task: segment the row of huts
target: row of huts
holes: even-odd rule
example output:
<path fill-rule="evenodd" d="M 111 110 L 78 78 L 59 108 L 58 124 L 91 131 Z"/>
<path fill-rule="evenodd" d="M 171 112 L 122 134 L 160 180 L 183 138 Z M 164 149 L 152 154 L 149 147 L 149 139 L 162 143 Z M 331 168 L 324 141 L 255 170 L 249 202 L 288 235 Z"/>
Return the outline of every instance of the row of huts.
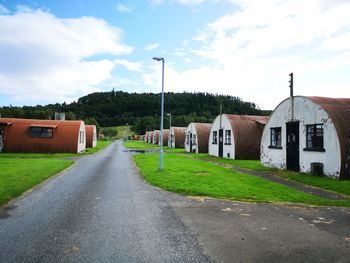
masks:
<path fill-rule="evenodd" d="M 86 148 L 92 148 L 96 147 L 97 139 L 96 125 L 87 125 L 81 120 L 74 121 L 58 120 L 45 120 L 29 119 L 7 118 L 0 118 L 0 152 L 19 153 L 79 153 L 85 151 Z"/>
<path fill-rule="evenodd" d="M 272 167 L 316 174 L 322 174 L 340 179 L 350 179 L 350 99 L 344 98 L 336 98 L 293 96 L 282 101 L 269 117 L 265 116 L 236 115 L 224 114 L 217 116 L 213 123 L 191 123 L 186 127 L 173 127 L 169 130 L 163 130 L 163 145 L 172 148 L 184 148 L 187 152 L 204 153 L 215 156 L 234 159 L 260 159 L 262 165 Z M 160 133 L 158 130 L 145 133 L 144 140 L 158 145 Z"/>

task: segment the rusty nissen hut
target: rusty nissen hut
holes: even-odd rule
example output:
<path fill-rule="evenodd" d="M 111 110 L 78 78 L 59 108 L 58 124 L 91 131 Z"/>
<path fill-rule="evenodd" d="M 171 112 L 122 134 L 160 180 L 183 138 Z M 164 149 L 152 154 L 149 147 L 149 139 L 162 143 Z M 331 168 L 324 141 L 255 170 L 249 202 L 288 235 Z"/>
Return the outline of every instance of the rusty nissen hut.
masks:
<path fill-rule="evenodd" d="M 147 142 L 149 143 L 153 143 L 153 135 L 154 131 L 150 131 L 148 134 L 148 138 Z"/>
<path fill-rule="evenodd" d="M 159 130 L 154 130 L 153 132 L 152 143 L 155 144 L 159 144 L 160 132 Z"/>
<path fill-rule="evenodd" d="M 350 98 L 336 98 L 314 97 L 294 96 L 283 101 L 276 107 L 263 131 L 261 146 L 261 163 L 266 166 L 274 167 L 318 174 L 322 174 L 340 179 L 350 179 Z"/>
<path fill-rule="evenodd" d="M 184 148 L 185 144 L 186 132 L 187 128 L 185 127 L 171 127 L 169 132 L 168 147 L 171 148 Z"/>
<path fill-rule="evenodd" d="M 89 148 L 95 148 L 97 144 L 97 133 L 96 126 L 94 125 L 85 125 L 86 135 L 86 147 Z"/>
<path fill-rule="evenodd" d="M 208 143 L 210 132 L 212 125 L 213 124 L 205 123 L 190 123 L 187 128 L 186 134 L 185 145 L 185 149 L 187 152 L 200 153 L 207 153 L 208 151 Z"/>
<path fill-rule="evenodd" d="M 0 128 L 2 151 L 7 152 L 34 153 L 78 153 L 84 151 L 86 146 L 86 142 L 85 125 L 83 121 L 70 121 L 48 120 L 22 119 L 10 118 L 0 118 Z"/>
<path fill-rule="evenodd" d="M 268 118 L 269 117 L 263 116 L 239 115 L 223 114 L 218 116 L 217 116 L 213 123 L 210 134 L 208 151 L 209 155 L 234 159 L 256 159 L 256 160 L 260 159 L 260 145 L 262 133 Z"/>
<path fill-rule="evenodd" d="M 169 133 L 169 129 L 163 129 L 163 146 L 167 146 L 168 144 Z M 160 144 L 160 138 L 159 140 L 159 146 Z M 160 136 L 160 133 L 159 134 Z"/>

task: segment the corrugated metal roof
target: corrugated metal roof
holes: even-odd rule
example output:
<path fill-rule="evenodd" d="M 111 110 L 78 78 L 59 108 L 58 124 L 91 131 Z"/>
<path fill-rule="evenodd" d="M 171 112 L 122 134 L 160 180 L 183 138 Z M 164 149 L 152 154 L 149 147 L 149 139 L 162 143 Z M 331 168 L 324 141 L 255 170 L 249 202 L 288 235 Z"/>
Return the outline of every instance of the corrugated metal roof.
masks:
<path fill-rule="evenodd" d="M 171 128 L 173 131 L 175 139 L 175 148 L 184 148 L 185 144 L 186 134 L 187 127 L 171 127 Z"/>
<path fill-rule="evenodd" d="M 312 96 L 310 97 L 306 97 L 315 103 L 320 106 L 327 112 L 333 123 L 337 131 L 341 149 L 341 170 L 340 174 L 339 179 L 350 179 L 350 98 L 338 98 L 318 97 Z"/>
<path fill-rule="evenodd" d="M 0 122 L 7 123 L 11 122 L 13 124 L 5 127 L 5 151 L 10 152 L 44 153 L 77 153 L 78 149 L 79 133 L 81 125 L 85 125 L 83 121 L 70 121 L 48 120 L 25 119 L 9 118 L 0 118 Z M 53 138 L 34 138 L 29 135 L 29 127 L 32 126 L 39 127 L 56 126 Z"/>
<path fill-rule="evenodd" d="M 209 137 L 212 125 L 211 123 L 193 123 L 194 126 L 196 130 L 198 144 L 197 145 L 198 153 L 208 153 L 208 145 Z"/>
<path fill-rule="evenodd" d="M 94 145 L 94 140 L 95 138 L 96 140 L 96 136 L 94 139 L 94 133 L 96 134 L 96 126 L 94 125 L 85 125 L 86 135 L 86 147 L 88 148 L 92 148 Z"/>
<path fill-rule="evenodd" d="M 152 143 L 155 144 L 159 144 L 160 132 L 159 130 L 154 130 L 153 132 L 153 136 Z"/>
<path fill-rule="evenodd" d="M 262 134 L 264 127 L 268 120 L 267 116 L 238 115 L 223 114 L 223 116 L 227 118 L 231 124 L 231 128 L 233 132 L 233 136 L 235 144 L 235 159 L 260 159 L 260 145 Z"/>
<path fill-rule="evenodd" d="M 54 128 L 54 130 L 57 126 L 58 125 L 48 124 L 32 124 L 28 126 L 33 127 L 41 127 L 50 128 Z"/>
<path fill-rule="evenodd" d="M 168 144 L 169 133 L 169 129 L 163 129 L 163 146 L 167 146 Z M 160 145 L 160 142 L 159 143 Z"/>

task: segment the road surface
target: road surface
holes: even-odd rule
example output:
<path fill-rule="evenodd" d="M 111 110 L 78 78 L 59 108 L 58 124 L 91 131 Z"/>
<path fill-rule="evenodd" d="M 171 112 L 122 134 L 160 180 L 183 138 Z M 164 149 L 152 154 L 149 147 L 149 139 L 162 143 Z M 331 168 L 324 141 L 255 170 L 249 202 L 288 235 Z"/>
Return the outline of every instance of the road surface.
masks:
<path fill-rule="evenodd" d="M 23 197 L 11 202 L 0 214 L 0 262 L 213 262 L 350 262 L 350 210 L 339 208 L 317 208 L 231 202 L 206 198 L 191 198 L 179 196 L 150 186 L 141 179 L 132 162 L 130 153 L 124 149 L 121 142 L 116 142 L 97 154 L 80 158 L 71 169 L 50 180 Z"/>

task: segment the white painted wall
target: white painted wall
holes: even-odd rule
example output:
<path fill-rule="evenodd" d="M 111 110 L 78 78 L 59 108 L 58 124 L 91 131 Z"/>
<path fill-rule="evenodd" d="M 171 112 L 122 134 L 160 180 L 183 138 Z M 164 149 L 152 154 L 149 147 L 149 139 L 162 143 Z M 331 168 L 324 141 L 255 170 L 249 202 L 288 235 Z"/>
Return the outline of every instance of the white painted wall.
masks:
<path fill-rule="evenodd" d="M 84 122 L 81 122 L 80 129 L 79 128 L 78 143 L 77 141 L 78 145 L 77 152 L 79 153 L 83 151 L 85 151 L 86 147 L 86 139 L 85 126 Z M 82 133 L 83 135 L 83 139 L 81 142 L 80 138 L 80 134 Z"/>
<path fill-rule="evenodd" d="M 194 150 L 197 154 L 198 152 L 198 147 L 197 149 L 198 139 L 197 134 L 194 123 L 190 123 L 187 128 L 186 134 L 185 145 L 185 150 L 186 152 L 190 152 L 190 143 L 188 139 L 190 138 L 190 134 L 192 133 L 192 139 L 194 134 L 195 136 L 195 140 L 193 144 L 192 145 L 192 151 Z"/>
<path fill-rule="evenodd" d="M 174 130 L 172 126 L 169 131 L 168 143 L 168 147 L 171 148 L 175 148 L 175 139 Z"/>
<path fill-rule="evenodd" d="M 226 158 L 235 159 L 235 143 L 234 136 L 230 121 L 228 119 L 224 113 L 222 117 L 223 141 L 224 139 L 223 152 L 223 157 Z M 208 145 L 209 145 L 208 150 L 209 155 L 215 156 L 219 157 L 219 139 L 220 119 L 220 115 L 218 115 L 215 119 L 210 133 Z M 231 145 L 225 145 L 225 131 L 230 129 L 231 133 Z M 213 131 L 217 131 L 217 144 L 213 144 Z"/>
<path fill-rule="evenodd" d="M 95 148 L 97 144 L 97 132 L 96 127 L 95 125 L 93 132 L 93 136 L 92 147 Z"/>
<path fill-rule="evenodd" d="M 294 97 L 294 117 L 296 121 L 300 121 L 299 128 L 299 139 L 300 143 L 299 147 L 300 157 L 300 172 L 311 172 L 311 163 L 316 162 L 324 163 L 324 173 L 331 177 L 339 177 L 341 165 L 341 158 L 340 145 L 337 133 L 333 123 L 326 112 L 321 107 L 305 97 L 299 96 Z M 263 165 L 273 167 L 285 169 L 286 167 L 286 122 L 291 121 L 291 100 L 288 98 L 278 105 L 265 126 L 262 137 L 261 144 L 261 162 Z M 302 149 L 306 148 L 306 125 L 311 125 L 314 124 L 323 124 L 324 134 L 324 146 L 325 152 L 319 152 L 305 151 Z M 282 149 L 271 149 L 267 147 L 270 145 L 270 128 L 274 127 L 281 127 L 281 143 Z"/>

